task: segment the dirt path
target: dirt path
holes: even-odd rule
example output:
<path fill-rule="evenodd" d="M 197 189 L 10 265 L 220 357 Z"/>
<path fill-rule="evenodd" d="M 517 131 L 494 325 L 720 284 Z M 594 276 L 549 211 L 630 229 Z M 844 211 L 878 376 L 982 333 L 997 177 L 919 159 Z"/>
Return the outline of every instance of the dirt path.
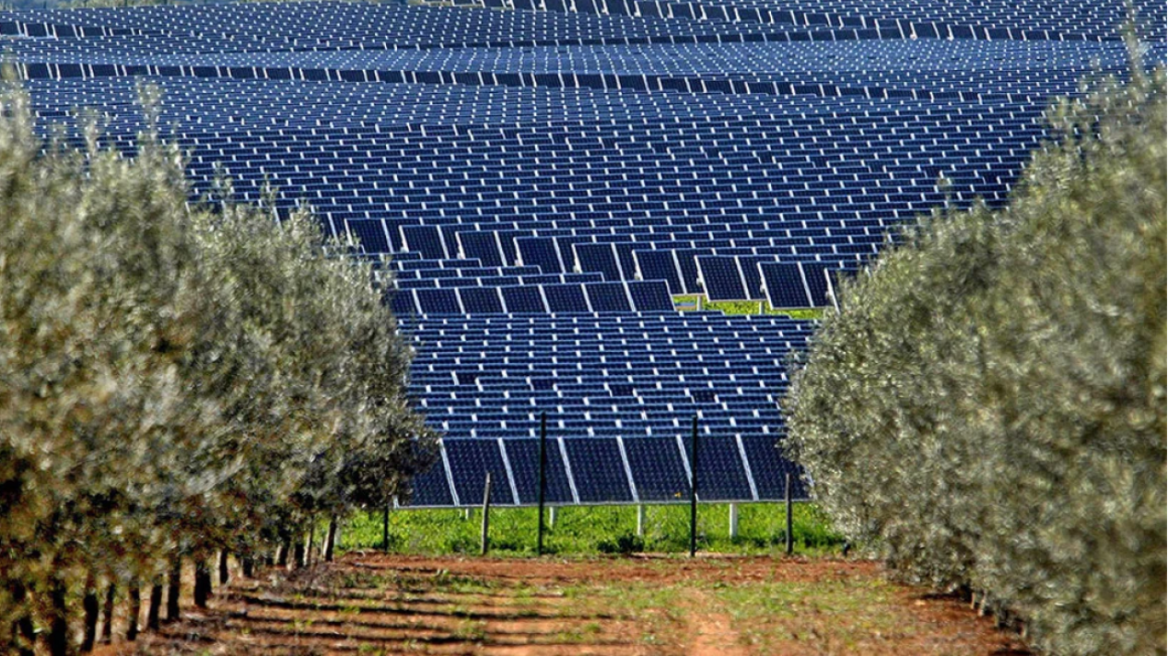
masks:
<path fill-rule="evenodd" d="M 741 644 L 741 636 L 733 627 L 730 615 L 720 612 L 718 602 L 703 590 L 696 590 L 690 600 L 691 606 L 686 615 L 686 623 L 690 627 L 689 645 L 686 651 L 687 656 L 747 656 L 748 652 Z"/>
<path fill-rule="evenodd" d="M 718 557 L 699 558 L 655 557 L 566 560 L 431 558 L 357 553 L 330 565 L 290 574 L 270 572 L 255 580 L 238 580 L 218 593 L 207 612 L 194 613 L 135 644 L 115 644 L 98 654 L 229 654 L 299 656 L 366 654 L 429 654 L 578 656 L 587 654 L 684 656 L 768 654 L 964 654 L 987 656 L 1021 652 L 1013 640 L 954 600 L 939 599 L 887 582 L 877 564 L 859 561 Z"/>

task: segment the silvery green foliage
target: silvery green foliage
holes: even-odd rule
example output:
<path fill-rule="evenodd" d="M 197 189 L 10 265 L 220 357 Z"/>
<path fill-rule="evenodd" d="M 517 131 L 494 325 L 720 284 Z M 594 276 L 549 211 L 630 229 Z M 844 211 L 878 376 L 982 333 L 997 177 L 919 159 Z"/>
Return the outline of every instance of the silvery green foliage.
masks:
<path fill-rule="evenodd" d="M 88 148 L 82 151 L 36 138 L 26 95 L 10 89 L 0 97 L 0 442 L 0 628 L 22 615 L 43 615 L 47 587 L 73 584 L 92 573 L 107 581 L 157 578 L 173 552 L 197 555 L 224 548 L 246 553 L 273 532 L 274 519 L 285 534 L 317 509 L 336 513 L 408 491 L 408 477 L 424 465 L 432 438 L 404 400 L 411 352 L 373 281 L 371 265 L 348 257 L 321 235 L 318 225 L 306 212 L 278 220 L 274 212 L 230 203 L 190 204 L 181 152 L 145 134 L 132 158 L 99 147 L 99 130 L 86 126 Z"/>
<path fill-rule="evenodd" d="M 1164 654 L 1166 512 L 1165 407 L 1166 115 L 1164 69 L 1147 76 L 1137 64 L 1129 85 L 1104 81 L 1080 101 L 1060 101 L 1048 115 L 1059 138 L 1035 156 L 1008 207 L 1002 210 L 940 211 L 908 230 L 902 243 L 841 291 L 842 313 L 824 320 L 786 404 L 790 430 L 789 447 L 814 480 L 814 492 L 845 532 L 873 547 L 905 576 L 941 587 L 974 587 L 1024 618 L 1035 644 L 1056 654 Z"/>

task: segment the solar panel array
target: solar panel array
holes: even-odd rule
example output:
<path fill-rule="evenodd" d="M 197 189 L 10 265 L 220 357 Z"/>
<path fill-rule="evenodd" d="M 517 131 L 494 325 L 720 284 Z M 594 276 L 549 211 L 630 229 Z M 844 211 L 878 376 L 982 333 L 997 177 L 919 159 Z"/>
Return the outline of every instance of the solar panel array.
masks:
<path fill-rule="evenodd" d="M 477 503 L 487 470 L 508 483 L 494 490 L 499 503 L 530 503 L 534 497 L 535 424 L 546 411 L 554 441 L 550 496 L 557 503 L 669 501 L 689 488 L 689 419 L 700 417 L 704 499 L 781 499 L 783 474 L 794 469 L 773 446 L 784 434 L 777 403 L 785 390 L 788 355 L 804 347 L 811 326 L 791 319 L 675 313 L 673 295 L 700 294 L 712 300 L 766 301 L 779 309 L 830 306 L 835 283 L 896 239 L 896 227 L 939 204 L 1004 203 L 1024 163 L 1045 135 L 1041 115 L 1051 96 L 1077 93 L 1082 76 L 1127 71 L 1127 53 L 1117 30 L 1126 13 L 1119 3 L 941 0 L 698 0 L 485 0 L 495 10 L 334 2 L 256 3 L 104 9 L 0 11 L 4 57 L 23 80 L 43 125 L 70 121 L 77 107 L 93 107 L 106 114 L 107 142 L 130 151 L 144 120 L 136 101 L 142 80 L 161 89 L 163 131 L 190 153 L 190 175 L 201 193 L 223 171 L 232 177 L 238 200 L 258 201 L 270 185 L 282 211 L 311 204 L 328 232 L 367 256 L 392 255 L 382 274 L 395 290 L 390 301 L 417 345 L 411 394 L 432 425 L 444 432 L 441 464 L 417 481 L 416 506 Z M 1133 7 L 1149 65 L 1165 61 L 1165 5 L 1143 0 Z"/>

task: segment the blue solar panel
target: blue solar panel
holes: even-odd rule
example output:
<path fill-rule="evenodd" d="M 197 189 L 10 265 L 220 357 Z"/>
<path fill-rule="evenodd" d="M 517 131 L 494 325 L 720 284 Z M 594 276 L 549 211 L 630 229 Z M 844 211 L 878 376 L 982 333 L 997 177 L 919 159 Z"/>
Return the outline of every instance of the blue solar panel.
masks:
<path fill-rule="evenodd" d="M 698 293 L 705 293 L 704 289 L 699 285 L 700 273 L 698 269 L 696 258 L 700 255 L 707 255 L 712 253 L 709 249 L 685 249 L 676 251 L 677 262 L 680 270 L 682 285 L 685 293 L 691 294 Z"/>
<path fill-rule="evenodd" d="M 786 474 L 792 474 L 792 498 L 806 498 L 807 494 L 798 467 L 788 460 L 782 457 L 777 441 L 773 438 L 756 436 L 743 436 L 742 440 L 744 449 L 760 499 L 783 499 L 785 494 Z"/>
<path fill-rule="evenodd" d="M 581 271 L 602 273 L 607 281 L 618 281 L 624 278 L 614 245 L 609 243 L 601 244 L 593 244 L 574 244 L 574 249 L 576 261 Z"/>
<path fill-rule="evenodd" d="M 539 266 L 544 273 L 561 273 L 565 271 L 561 257 L 554 240 L 550 238 L 524 237 L 515 239 L 518 251 L 524 264 Z"/>
<path fill-rule="evenodd" d="M 564 444 L 567 451 L 577 492 L 582 503 L 597 503 L 628 502 L 633 501 L 628 479 L 617 441 L 613 439 L 579 437 L 565 439 Z"/>
<path fill-rule="evenodd" d="M 645 501 L 681 501 L 689 498 L 689 480 L 685 464 L 682 459 L 681 451 L 675 438 L 638 438 L 625 440 L 625 447 L 640 500 Z"/>
<path fill-rule="evenodd" d="M 444 463 L 440 460 L 427 470 L 412 479 L 411 483 L 413 490 L 412 497 L 409 501 L 409 505 L 418 506 L 447 506 L 454 505 Z"/>
<path fill-rule="evenodd" d="M 538 499 L 539 459 L 539 447 L 538 440 L 524 439 L 512 439 L 504 442 L 515 480 L 521 504 L 535 504 Z M 568 504 L 574 502 L 565 464 L 560 448 L 560 441 L 549 437 L 546 449 L 546 474 L 545 501 L 549 503 L 559 503 Z"/>
<path fill-rule="evenodd" d="M 813 306 L 798 263 L 759 263 L 759 267 L 771 306 L 777 308 L 801 308 Z"/>
<path fill-rule="evenodd" d="M 634 255 L 641 278 L 645 280 L 664 280 L 668 285 L 670 294 L 680 295 L 685 293 L 685 289 L 682 284 L 678 267 L 673 251 L 669 250 L 656 251 L 636 250 Z"/>
<path fill-rule="evenodd" d="M 448 253 L 437 227 L 431 226 L 402 226 L 401 230 L 404 242 L 409 250 L 421 253 L 424 258 L 431 259 L 441 259 L 449 257 Z"/>
<path fill-rule="evenodd" d="M 469 313 L 499 313 L 503 312 L 502 298 L 498 288 L 492 287 L 481 288 L 477 287 L 467 287 L 458 290 L 465 311 Z"/>
<path fill-rule="evenodd" d="M 805 262 L 801 264 L 808 289 L 810 293 L 811 300 L 811 304 L 816 307 L 822 307 L 829 304 L 827 297 L 828 286 L 827 273 L 827 267 L 819 263 Z"/>
<path fill-rule="evenodd" d="M 649 312 L 670 311 L 674 309 L 673 302 L 666 282 L 659 280 L 646 280 L 626 283 L 633 301 L 634 310 L 641 312 Z"/>
<path fill-rule="evenodd" d="M 776 256 L 752 256 L 739 257 L 739 267 L 746 285 L 746 299 L 760 301 L 767 300 L 762 278 L 758 265 L 761 262 L 775 261 Z"/>
<path fill-rule="evenodd" d="M 498 441 L 491 439 L 447 439 L 443 442 L 460 504 L 475 506 L 482 504 L 486 476 L 489 471 L 492 479 L 491 502 L 495 504 L 514 504 L 514 499 L 510 485 L 510 481 Z"/>
<path fill-rule="evenodd" d="M 592 310 L 599 312 L 626 312 L 632 310 L 629 297 L 623 284 L 616 282 L 612 283 L 591 283 L 583 286 L 587 294 Z"/>
<path fill-rule="evenodd" d="M 454 289 L 414 289 L 420 312 L 424 314 L 436 314 L 451 313 L 458 314 L 464 311 L 459 302 L 458 295 Z"/>
<path fill-rule="evenodd" d="M 396 316 L 401 317 L 408 317 L 412 315 L 420 314 L 420 310 L 417 305 L 412 290 L 390 291 L 391 308 Z"/>
<path fill-rule="evenodd" d="M 699 435 L 698 482 L 698 494 L 700 499 L 708 501 L 717 500 L 739 500 L 752 498 L 751 490 L 741 456 L 735 438 L 718 436 Z M 692 465 L 690 437 L 684 437 L 683 442 L 686 454 Z"/>
<path fill-rule="evenodd" d="M 705 292 L 709 301 L 716 301 L 746 300 L 748 296 L 742 274 L 739 268 L 737 259 L 732 257 L 700 256 L 697 260 Z"/>
<path fill-rule="evenodd" d="M 506 311 L 510 313 L 543 313 L 548 311 L 539 288 L 530 286 L 500 287 L 504 302 Z"/>
<path fill-rule="evenodd" d="M 576 284 L 568 284 L 556 285 L 544 285 L 543 289 L 546 297 L 549 312 L 585 312 L 589 310 L 584 291 L 584 286 Z"/>
<path fill-rule="evenodd" d="M 496 232 L 458 232 L 458 238 L 462 257 L 477 258 L 486 266 L 505 266 L 505 262 L 501 245 Z"/>
<path fill-rule="evenodd" d="M 384 253 L 392 250 L 384 231 L 383 222 L 379 220 L 360 220 L 354 219 L 345 221 L 351 235 L 356 239 L 364 251 L 374 253 Z"/>

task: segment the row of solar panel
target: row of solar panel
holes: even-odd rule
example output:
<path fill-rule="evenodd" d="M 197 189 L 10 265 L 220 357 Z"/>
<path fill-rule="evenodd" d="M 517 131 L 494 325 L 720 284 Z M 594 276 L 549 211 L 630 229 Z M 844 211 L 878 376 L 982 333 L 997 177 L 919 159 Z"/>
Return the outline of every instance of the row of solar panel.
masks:
<path fill-rule="evenodd" d="M 501 0 L 516 8 L 582 12 L 570 18 L 531 12 L 504 12 L 504 16 L 476 16 L 473 12 L 449 8 L 439 12 L 418 8 L 384 6 L 374 10 L 339 8 L 329 3 L 309 3 L 315 11 L 226 11 L 216 8 L 191 7 L 169 12 L 122 12 L 122 16 L 93 12 L 83 15 L 58 10 L 6 12 L 9 34 L 73 37 L 104 33 L 215 32 L 225 35 L 247 35 L 240 22 L 280 37 L 318 35 L 367 39 L 386 38 L 385 23 L 397 27 L 396 38 L 424 36 L 474 42 L 560 34 L 595 38 L 602 35 L 711 34 L 733 27 L 738 32 L 778 26 L 803 30 L 849 27 L 876 30 L 897 27 L 904 38 L 923 33 L 910 26 L 953 25 L 973 31 L 991 30 L 997 38 L 1015 37 L 1017 33 L 1038 32 L 1114 39 L 1125 16 L 1122 11 L 1088 11 L 1045 5 L 1021 16 L 1015 11 L 977 12 L 978 5 L 963 6 L 957 11 L 940 8 L 925 9 L 906 4 L 893 7 L 817 11 L 803 3 L 798 7 L 707 0 L 700 3 L 620 0 Z M 1164 8 L 1142 0 L 1135 12 L 1142 24 L 1155 31 Z M 657 21 L 658 17 L 691 19 L 683 21 Z M 325 22 L 326 17 L 339 22 Z"/>
<path fill-rule="evenodd" d="M 795 5 L 764 0 L 703 0 L 699 2 L 676 2 L 661 0 L 484 0 L 483 5 L 489 7 L 612 15 L 652 16 L 707 21 L 740 21 L 801 26 L 811 29 L 826 26 L 881 26 L 900 20 L 916 24 L 951 23 L 966 26 L 984 26 L 996 29 L 1047 30 L 1059 33 L 1080 33 L 1114 38 L 1120 24 L 1128 18 L 1118 7 L 1083 3 L 1031 4 L 1024 9 L 1013 3 L 976 3 L 902 2 L 877 4 L 873 2 L 801 2 Z M 1154 34 L 1162 34 L 1162 8 L 1147 0 L 1142 0 L 1131 7 L 1134 13 Z"/>
<path fill-rule="evenodd" d="M 655 502 L 675 502 L 689 499 L 693 457 L 687 438 L 587 438 L 563 439 L 550 437 L 547 443 L 545 500 L 553 505 Z M 448 438 L 442 441 L 437 464 L 415 480 L 411 506 L 475 506 L 482 502 L 487 472 L 492 477 L 491 502 L 503 505 L 534 505 L 538 498 L 539 444 L 536 439 L 460 440 Z M 784 498 L 786 474 L 793 474 L 792 498 L 807 498 L 797 467 L 781 456 L 774 438 L 740 438 L 710 437 L 699 439 L 696 478 L 699 499 L 706 501 L 747 501 L 778 500 Z"/>
<path fill-rule="evenodd" d="M 590 40 L 619 37 L 644 39 L 665 35 L 699 35 L 738 32 L 741 26 L 714 23 L 685 25 L 667 21 L 627 16 L 594 16 L 527 12 L 485 12 L 447 8 L 335 2 L 304 2 L 295 7 L 277 7 L 272 2 L 253 8 L 218 5 L 69 10 L 21 10 L 0 12 L 0 24 L 13 23 L 8 32 L 34 36 L 78 36 L 74 26 L 137 30 L 143 34 L 211 34 L 245 36 L 259 35 L 268 40 L 290 39 L 353 40 L 407 44 L 448 44 L 535 42 L 559 37 Z"/>
<path fill-rule="evenodd" d="M 412 125 L 416 131 L 453 123 L 513 125 L 543 125 L 550 121 L 594 120 L 603 117 L 618 128 L 621 121 L 652 120 L 667 117 L 715 117 L 729 121 L 759 119 L 799 121 L 807 116 L 869 110 L 887 114 L 894 105 L 925 108 L 944 113 L 946 108 L 974 108 L 951 98 L 934 101 L 885 103 L 860 97 L 822 98 L 810 94 L 772 97 L 747 94 L 721 98 L 695 94 L 631 94 L 589 89 L 515 88 L 505 86 L 281 83 L 227 79 L 204 80 L 190 77 L 164 77 L 146 80 L 162 88 L 168 101 L 159 109 L 172 115 L 172 121 L 187 122 L 200 115 L 207 122 L 218 116 L 233 117 L 263 126 L 262 118 L 270 117 L 275 125 L 317 127 L 358 124 L 375 119 L 381 126 Z M 129 121 L 125 127 L 141 126 L 134 81 L 113 77 L 99 77 L 86 80 L 30 81 L 25 84 L 41 101 L 43 110 L 61 109 L 99 101 L 122 110 L 114 115 L 112 129 L 119 129 L 119 121 Z M 260 100 L 272 103 L 287 103 L 286 111 L 277 114 L 251 103 Z M 186 105 L 205 104 L 205 114 L 190 115 Z M 971 78 L 971 88 L 987 81 Z M 985 66 L 1002 67 L 1002 63 L 986 61 Z M 1046 88 L 1038 88 L 1036 96 L 1048 95 Z M 828 70 L 815 75 L 837 75 Z M 815 83 L 831 81 L 816 77 Z"/>
<path fill-rule="evenodd" d="M 700 416 L 702 436 L 774 439 L 783 432 L 777 400 L 786 388 L 785 360 L 791 352 L 803 349 L 812 329 L 809 323 L 780 316 L 727 316 L 720 313 L 595 313 L 591 314 L 465 315 L 429 315 L 402 323 L 407 333 L 415 337 L 416 353 L 411 369 L 411 396 L 430 424 L 450 437 L 488 439 L 538 436 L 537 412 L 549 412 L 549 425 L 556 436 L 650 438 L 676 435 L 688 417 Z"/>
<path fill-rule="evenodd" d="M 695 207 L 685 207 L 683 201 L 680 208 L 670 209 L 670 202 L 666 200 L 648 205 L 643 209 L 633 210 L 631 204 L 607 203 L 602 202 L 612 197 L 591 198 L 586 190 L 581 200 L 584 201 L 579 209 L 586 212 L 578 212 L 573 206 L 570 187 L 566 207 L 559 207 L 556 198 L 565 196 L 564 190 L 560 190 L 550 199 L 539 200 L 533 196 L 530 211 L 548 212 L 550 210 L 568 211 L 563 214 L 556 213 L 546 214 L 538 221 L 533 213 L 530 220 L 537 224 L 530 226 L 528 235 L 553 234 L 556 229 L 578 230 L 574 228 L 567 228 L 567 225 L 584 225 L 587 229 L 598 228 L 598 222 L 610 219 L 622 221 L 629 227 L 620 230 L 622 235 L 652 235 L 654 231 L 653 225 L 659 226 L 661 235 L 658 239 L 665 239 L 664 235 L 675 236 L 681 225 L 688 232 L 693 232 L 694 224 L 690 222 L 677 222 L 682 217 L 690 216 L 691 212 L 696 214 L 700 224 L 704 224 L 702 233 L 693 235 L 697 237 L 713 237 L 722 229 L 717 226 L 731 228 L 736 221 L 759 221 L 766 207 L 785 207 L 786 217 L 801 220 L 809 215 L 796 203 L 792 203 L 793 207 L 778 205 L 772 200 L 752 209 L 757 210 L 749 214 L 742 214 L 739 219 L 725 215 L 725 208 L 714 207 L 720 202 L 716 198 L 724 193 L 728 195 L 736 194 L 737 184 L 751 185 L 750 173 L 737 172 L 732 167 L 725 170 L 727 176 L 737 176 L 726 192 L 714 190 L 715 201 L 699 201 Z M 355 221 L 342 221 L 338 227 L 334 225 L 334 229 L 339 228 L 339 234 L 351 234 L 358 231 L 363 242 L 375 250 L 394 250 L 406 246 L 405 239 L 399 244 L 392 243 L 391 235 L 398 233 L 398 228 L 405 228 L 398 222 L 413 223 L 434 222 L 441 223 L 451 218 L 461 220 L 469 213 L 476 215 L 475 222 L 493 219 L 516 218 L 507 214 L 514 211 L 527 212 L 514 205 L 507 208 L 500 207 L 497 200 L 492 203 L 485 200 L 477 205 L 473 202 L 461 199 L 457 200 L 450 199 L 448 209 L 424 205 L 418 207 L 395 197 L 394 208 L 403 214 L 410 214 L 409 218 L 392 219 L 393 223 L 388 223 L 371 220 L 367 223 Z M 421 235 L 409 243 L 410 248 L 420 247 L 428 257 L 450 257 L 458 255 L 478 259 L 487 266 L 496 266 L 506 263 L 517 263 L 519 247 L 513 243 L 516 235 L 512 234 L 508 235 L 503 231 L 481 231 L 483 223 L 467 225 L 464 229 L 478 230 L 479 234 L 471 233 L 465 240 L 457 234 L 463 230 L 455 230 L 453 235 L 446 235 L 446 247 L 439 246 L 440 253 L 425 244 L 430 243 L 438 243 L 433 239 L 428 240 Z M 817 246 L 814 239 L 810 239 L 809 243 L 794 244 L 792 254 L 796 256 L 811 257 L 818 255 L 828 255 L 838 260 L 852 255 L 853 262 L 865 254 L 870 254 L 872 250 L 881 241 L 880 230 L 872 231 L 865 228 L 864 232 L 837 236 L 828 234 L 826 230 L 821 231 L 823 247 Z M 880 201 L 885 204 L 899 208 L 881 206 L 879 211 L 882 215 L 895 217 L 907 204 L 908 210 L 899 218 L 908 218 L 915 207 L 908 201 L 909 195 L 899 194 L 894 198 L 889 194 L 855 198 L 860 201 L 869 200 L 868 206 L 860 205 L 860 209 L 851 210 L 851 219 L 845 207 L 842 211 L 838 200 L 851 200 L 850 195 L 829 191 L 825 185 L 822 197 L 826 201 L 835 201 L 830 208 L 833 213 L 838 212 L 841 220 L 858 220 L 864 211 L 877 211 L 873 201 Z M 608 279 L 621 280 L 633 278 L 628 274 L 638 268 L 632 254 L 632 248 L 617 247 L 617 260 L 610 262 L 606 260 L 596 260 L 595 268 L 590 264 L 588 269 L 601 271 Z M 304 187 L 314 189 L 313 193 L 323 202 L 313 201 L 327 217 L 333 214 L 333 208 L 327 205 L 327 195 L 333 195 L 333 190 L 338 193 L 342 192 L 342 186 L 352 192 L 348 183 L 350 177 L 336 171 L 337 167 L 344 168 L 345 160 L 337 161 L 324 164 L 322 159 L 322 166 L 334 169 L 331 175 L 336 176 L 340 181 L 322 186 L 318 183 L 305 183 Z M 428 173 L 423 168 L 416 174 L 424 177 L 406 180 L 395 174 L 396 188 L 403 188 L 411 193 L 425 194 L 425 189 L 413 189 L 420 181 L 424 186 L 443 185 L 454 181 L 442 178 L 458 175 L 464 178 L 463 183 L 470 182 L 466 177 L 470 171 L 456 175 L 448 166 L 445 173 L 431 169 Z M 435 139 L 440 142 L 448 137 L 451 151 L 451 157 L 458 158 L 464 156 L 456 153 L 459 149 L 456 143 L 459 138 L 470 140 L 476 134 L 480 134 L 482 144 L 492 144 L 498 135 L 490 131 L 470 131 L 455 129 L 444 134 L 441 130 L 432 127 L 429 134 L 422 136 L 426 139 Z M 671 292 L 702 291 L 693 287 L 696 282 L 696 273 L 690 276 L 688 266 L 679 275 L 662 274 L 658 271 L 641 271 L 641 277 L 647 279 L 665 279 L 671 283 Z M 558 266 L 552 267 L 553 262 L 546 257 L 538 258 L 534 253 L 524 258 L 523 262 L 538 264 L 545 273 L 554 273 L 575 267 L 576 263 L 570 264 L 563 260 L 563 245 L 557 244 L 561 251 Z M 392 213 L 388 202 L 379 204 L 368 203 L 369 209 L 361 210 L 360 203 L 352 203 L 345 199 L 337 199 L 345 203 L 343 211 L 360 216 L 368 216 L 371 211 L 382 215 Z M 322 135 L 323 142 L 327 143 L 333 140 L 352 139 L 357 134 L 362 134 L 361 129 L 342 128 L 338 133 Z M 765 189 L 767 194 L 778 196 L 784 193 L 789 195 L 791 191 L 776 186 L 771 182 L 766 182 L 766 186 L 747 192 L 753 195 L 759 194 L 759 190 Z M 929 179 L 929 188 L 934 190 L 932 195 L 918 195 L 919 210 L 923 210 L 928 206 L 939 201 L 939 197 L 933 198 L 937 192 Z M 731 233 L 724 233 L 719 237 L 722 241 L 711 241 L 709 248 L 735 247 L 735 243 L 724 240 Z M 594 147 L 597 154 L 611 152 L 604 149 L 621 145 L 607 142 L 599 138 Z M 382 138 L 386 136 L 384 131 L 363 129 L 367 139 Z M 649 218 L 649 214 L 660 216 L 663 212 L 647 213 L 647 209 L 659 207 L 667 211 L 663 221 Z M 867 183 L 878 189 L 882 184 L 884 176 L 871 175 Z M 933 177 L 934 171 L 925 172 L 918 169 L 909 169 L 908 175 L 923 177 L 927 175 Z M 450 251 L 451 236 L 463 247 L 457 254 Z M 702 173 L 702 177 L 714 177 L 717 173 L 711 165 Z M 622 178 L 629 178 L 632 174 L 628 168 L 622 167 L 618 175 Z M 700 143 L 700 130 L 695 122 L 693 129 L 695 143 Z M 269 153 L 261 155 L 257 152 L 251 156 L 258 158 L 263 157 L 261 161 L 270 162 Z M 609 241 L 627 239 L 631 241 L 632 237 L 615 236 L 602 238 Z M 669 193 L 679 195 L 684 202 L 686 191 L 671 189 Z M 816 210 L 812 220 L 822 219 L 823 210 Z M 840 247 L 853 247 L 861 248 L 859 251 L 839 251 Z M 807 196 L 814 209 L 815 198 L 821 197 L 814 194 Z M 519 171 L 512 170 L 510 174 L 514 176 L 522 176 L 522 164 Z M 593 232 L 587 241 L 596 241 L 601 238 Z M 1001 132 L 1000 127 L 992 131 L 987 121 L 986 132 Z M 418 157 L 418 166 L 426 166 L 426 160 Z M 983 181 L 979 189 L 994 189 Z M 734 205 L 740 204 L 738 200 L 728 198 L 727 202 Z M 606 225 L 605 229 L 612 233 L 617 230 L 610 225 Z M 316 177 L 317 173 L 306 171 L 303 175 Z M 878 220 L 872 227 L 880 228 L 884 227 Z M 245 135 L 241 138 L 253 139 L 257 136 L 253 133 L 250 137 Z M 618 159 L 613 161 L 612 166 L 621 166 Z M 644 161 L 644 154 L 637 153 L 636 157 Z M 408 133 L 402 138 L 408 140 L 414 138 Z M 489 149 L 483 149 L 483 155 L 490 156 Z M 696 150 L 700 153 L 706 147 L 699 145 Z M 578 263 L 582 258 L 592 263 L 592 259 L 575 257 Z M 809 182 L 795 183 L 806 188 Z M 418 228 L 423 233 L 434 228 Z M 331 174 L 321 171 L 320 178 Z M 748 282 L 750 289 L 760 288 Z M 629 184 L 646 184 L 643 182 L 633 182 L 629 180 Z M 509 224 L 513 228 L 519 225 L 513 221 Z M 438 192 L 439 199 L 444 197 L 444 192 Z M 547 255 L 548 249 L 544 247 L 542 255 Z M 670 245 L 674 250 L 679 245 L 675 243 Z M 814 163 L 809 160 L 805 165 L 810 166 Z M 718 215 L 715 225 L 710 223 Z M 567 245 L 571 251 L 573 244 L 569 242 Z M 830 252 L 816 252 L 825 248 Z M 819 135 L 808 137 L 819 140 Z M 909 124 L 905 122 L 905 129 L 909 129 Z M 912 154 L 906 151 L 905 158 Z M 844 134 L 839 138 L 850 138 Z M 600 155 L 610 159 L 611 155 Z M 675 268 L 687 265 L 674 265 Z M 1020 148 L 1019 160 L 1023 149 Z M 824 184 L 842 184 L 824 182 Z M 659 191 L 666 191 L 663 186 Z M 841 117 L 839 121 L 848 120 Z M 270 169 L 263 171 L 266 175 Z M 370 184 L 381 184 L 375 181 Z M 718 129 L 712 125 L 710 129 Z M 311 184 L 319 185 L 311 188 Z M 538 173 L 533 168 L 532 173 Z M 621 216 L 623 211 L 627 216 Z M 246 190 L 243 197 L 247 197 Z M 619 274 L 614 277 L 613 272 Z M 591 147 L 585 144 L 584 148 Z M 777 254 L 771 251 L 772 256 Z M 696 170 L 692 175 L 697 175 Z M 546 176 L 546 170 L 542 174 Z M 755 142 L 751 141 L 752 147 Z"/>
<path fill-rule="evenodd" d="M 610 90 L 616 91 L 789 95 L 804 94 L 835 98 L 853 97 L 875 99 L 938 100 L 1019 102 L 1035 94 L 1049 91 L 1066 93 L 1071 90 L 1071 76 L 1066 76 L 1058 86 L 1056 78 L 1015 90 L 1016 81 L 1006 80 L 1008 90 L 951 88 L 943 90 L 908 88 L 901 86 L 856 86 L 827 83 L 802 83 L 764 79 L 745 79 L 741 76 L 711 75 L 680 77 L 645 74 L 572 73 L 520 73 L 308 68 L 293 66 L 234 66 L 207 64 L 147 64 L 39 62 L 31 58 L 13 65 L 17 75 L 22 80 L 60 80 L 142 76 L 248 80 L 361 82 L 396 84 L 443 84 L 469 86 L 490 86 Z"/>
<path fill-rule="evenodd" d="M 665 281 L 597 282 L 581 284 L 500 284 L 446 288 L 417 288 L 401 289 L 391 296 L 391 305 L 396 315 L 402 317 L 414 315 L 447 314 L 495 313 L 650 312 L 672 311 L 674 306 Z"/>

